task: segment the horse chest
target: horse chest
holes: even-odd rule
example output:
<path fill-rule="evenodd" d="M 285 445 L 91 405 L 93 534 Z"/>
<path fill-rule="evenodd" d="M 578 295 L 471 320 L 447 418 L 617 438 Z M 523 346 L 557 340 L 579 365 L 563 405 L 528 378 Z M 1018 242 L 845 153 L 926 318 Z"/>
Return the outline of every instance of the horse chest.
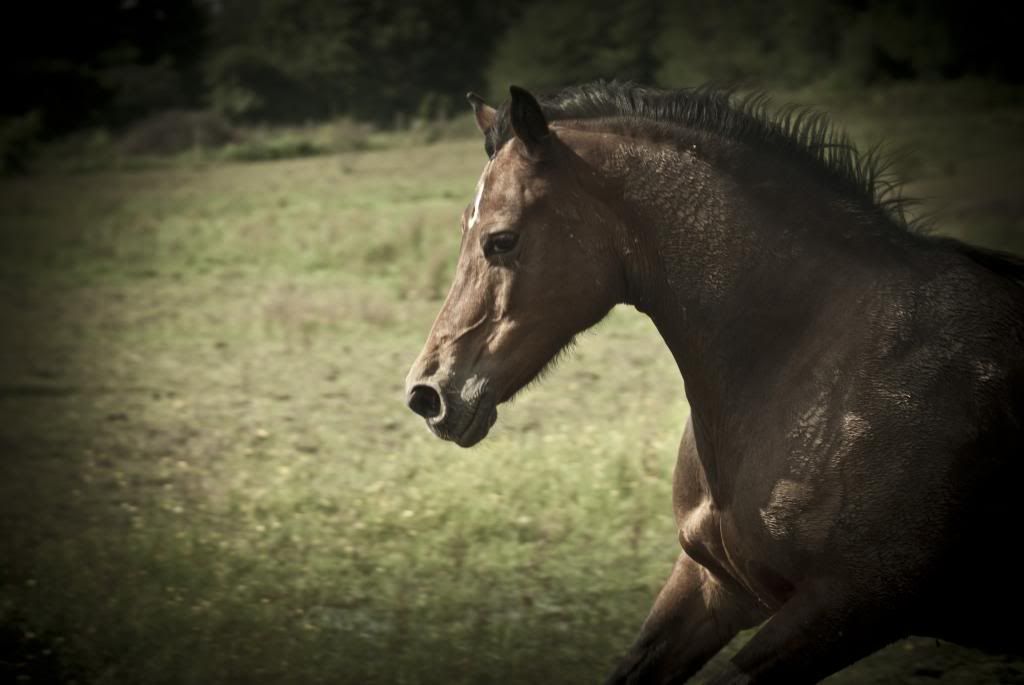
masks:
<path fill-rule="evenodd" d="M 788 578 L 789 574 L 772 562 L 777 555 L 779 544 L 764 540 L 763 530 L 750 531 L 740 525 L 730 513 L 716 510 L 709 499 L 686 511 L 677 512 L 680 545 L 687 554 L 721 580 L 744 590 L 766 608 L 773 610 L 782 605 L 793 591 L 793 585 Z"/>
<path fill-rule="evenodd" d="M 764 469 L 771 455 L 755 455 L 746 462 L 758 468 L 732 468 L 727 475 L 710 459 L 701 458 L 702 450 L 708 450 L 708 456 L 727 457 L 726 446 L 720 446 L 717 452 L 708 445 L 698 446 L 699 441 L 691 424 L 684 433 L 674 478 L 674 501 L 680 544 L 686 554 L 720 578 L 745 591 L 767 608 L 775 609 L 788 599 L 795 582 L 805 574 L 807 561 L 825 553 L 839 501 L 833 478 L 825 474 L 792 474 L 785 468 Z"/>

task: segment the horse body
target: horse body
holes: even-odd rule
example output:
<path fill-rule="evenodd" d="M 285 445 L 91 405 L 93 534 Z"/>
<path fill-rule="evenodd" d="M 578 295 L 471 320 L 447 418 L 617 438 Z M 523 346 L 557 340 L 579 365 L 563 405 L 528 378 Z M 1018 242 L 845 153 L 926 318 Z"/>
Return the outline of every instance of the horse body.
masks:
<path fill-rule="evenodd" d="M 1024 384 L 1024 310 L 1020 287 L 951 248 L 906 233 L 880 238 L 867 227 L 822 230 L 817 221 L 852 222 L 853 216 L 802 207 L 797 215 L 758 205 L 755 197 L 706 215 L 722 225 L 700 229 L 690 188 L 676 189 L 674 200 L 691 210 L 681 222 L 640 196 L 641 212 L 659 211 L 669 216 L 645 217 L 657 230 L 650 263 L 643 277 L 656 284 L 644 304 L 682 368 L 693 418 L 685 432 L 676 468 L 674 501 L 683 554 L 713 576 L 701 583 L 723 583 L 749 604 L 729 629 L 708 638 L 707 651 L 715 651 L 739 629 L 756 625 L 812 585 L 815 603 L 826 600 L 863 615 L 869 631 L 860 638 L 848 626 L 829 657 L 846 662 L 911 632 L 963 639 L 964 627 L 992 621 L 992 604 L 1021 604 L 1013 583 L 996 583 L 991 603 L 981 600 L 990 588 L 970 588 L 967 602 L 958 601 L 978 559 L 963 548 L 980 544 L 994 553 L 992 581 L 1012 565 L 1013 552 L 998 541 L 1010 539 L 1021 517 L 1011 497 L 998 497 L 999 482 L 1020 482 L 1021 389 Z M 637 186 L 652 188 L 644 172 L 676 179 L 701 179 L 695 186 L 706 202 L 730 182 L 685 167 L 702 164 L 685 152 L 669 170 L 634 160 L 630 172 Z M 638 680 L 662 641 L 678 642 L 680 627 L 654 620 L 619 673 Z M 731 227 L 728 241 L 736 264 L 723 264 L 713 243 L 723 241 L 722 223 Z M 788 678 L 824 676 L 827 664 L 818 670 L 787 671 Z M 820 648 L 830 626 L 822 625 L 808 638 Z M 1011 626 L 986 630 L 1005 641 Z M 714 292 L 707 292 L 708 273 L 714 274 Z M 785 244 L 787 239 L 803 243 L 801 250 Z M 692 610 L 677 620 L 692 623 Z"/>
<path fill-rule="evenodd" d="M 477 119 L 493 154 L 466 217 L 459 273 L 423 352 L 409 374 L 410 404 L 438 434 L 468 445 L 482 439 L 497 415 L 494 408 L 533 378 L 576 333 L 598 321 L 614 304 L 625 301 L 650 316 L 678 362 L 691 408 L 675 468 L 673 496 L 682 554 L 635 642 L 610 682 L 677 682 L 689 677 L 740 630 L 767 621 L 717 682 L 813 682 L 905 634 L 928 634 L 1001 650 L 1021 648 L 1010 627 L 1024 605 L 1013 572 L 1011 540 L 1022 519 L 1014 500 L 1024 442 L 1024 265 L 1009 258 L 894 229 L 892 216 L 820 172 L 822 167 L 788 160 L 786 142 L 741 121 L 743 136 L 683 119 L 638 126 L 637 117 L 585 116 L 571 107 L 549 125 L 532 95 L 517 90 L 503 114 L 476 102 Z M 629 91 L 630 105 L 640 115 L 645 91 Z M 815 133 L 797 125 L 788 134 Z"/>

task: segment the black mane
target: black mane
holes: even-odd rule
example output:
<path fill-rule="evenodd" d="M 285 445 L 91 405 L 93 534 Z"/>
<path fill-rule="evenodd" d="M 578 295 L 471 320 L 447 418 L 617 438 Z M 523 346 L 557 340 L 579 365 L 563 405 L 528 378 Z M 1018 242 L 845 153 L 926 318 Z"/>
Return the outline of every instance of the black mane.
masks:
<path fill-rule="evenodd" d="M 539 102 L 548 120 L 625 119 L 640 125 L 645 122 L 673 125 L 710 133 L 740 142 L 769 148 L 795 161 L 809 166 L 827 178 L 841 190 L 873 209 L 898 227 L 908 230 L 921 228 L 921 222 L 908 220 L 905 209 L 913 202 L 901 196 L 899 184 L 890 175 L 888 162 L 875 147 L 864 153 L 857 150 L 843 131 L 834 126 L 825 114 L 807 107 L 788 105 L 775 112 L 770 112 L 768 96 L 760 92 L 740 97 L 730 90 L 709 86 L 690 89 L 664 90 L 649 88 L 627 82 L 598 81 L 566 88 L 538 97 Z M 496 122 L 488 133 L 486 146 L 490 155 L 496 152 L 513 136 L 507 102 L 499 108 Z"/>

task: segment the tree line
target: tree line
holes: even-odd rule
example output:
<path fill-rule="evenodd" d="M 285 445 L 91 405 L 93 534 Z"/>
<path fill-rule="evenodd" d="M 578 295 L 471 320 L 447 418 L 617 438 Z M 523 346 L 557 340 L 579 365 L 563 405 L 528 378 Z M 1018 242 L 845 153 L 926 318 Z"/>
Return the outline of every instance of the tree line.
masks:
<path fill-rule="evenodd" d="M 34 115 L 48 134 L 56 135 L 91 125 L 117 128 L 155 112 L 174 108 L 215 110 L 236 121 L 293 122 L 348 116 L 386 126 L 414 117 L 445 117 L 464 108 L 463 95 L 470 88 L 501 101 L 510 81 L 540 90 L 599 77 L 630 79 L 668 88 L 711 81 L 768 86 L 798 86 L 823 82 L 856 88 L 891 79 L 946 79 L 972 75 L 1020 83 L 1024 72 L 1015 54 L 1015 28 L 1009 3 L 960 3 L 942 0 L 842 0 L 828 4 L 812 0 L 731 0 L 713 3 L 694 0 L 572 0 L 495 3 L 472 0 L 421 0 L 413 3 L 378 0 L 91 0 L 85 4 L 41 0 L 6 5 L 2 32 L 7 91 L 0 114 L 6 119 Z"/>

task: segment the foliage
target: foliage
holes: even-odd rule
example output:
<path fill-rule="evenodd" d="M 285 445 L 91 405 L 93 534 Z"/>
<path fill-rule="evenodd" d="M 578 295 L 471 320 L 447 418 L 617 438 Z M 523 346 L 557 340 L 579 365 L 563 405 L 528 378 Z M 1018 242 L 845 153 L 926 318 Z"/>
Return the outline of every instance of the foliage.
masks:
<path fill-rule="evenodd" d="M 363 151 L 371 148 L 372 127 L 347 119 L 341 119 L 324 124 L 295 127 L 254 127 L 241 129 L 241 140 L 224 148 L 219 155 L 224 159 L 238 161 L 262 161 Z"/>
<path fill-rule="evenodd" d="M 209 104 L 215 110 L 236 120 L 277 121 L 301 120 L 315 115 L 323 115 L 313 103 L 306 87 L 288 74 L 263 50 L 247 46 L 235 46 L 221 51 L 210 58 L 206 65 Z"/>
<path fill-rule="evenodd" d="M 1021 83 L 1024 74 L 1016 57 L 1012 4 L 868 0 L 821 3 L 814 0 L 734 1 L 726 3 L 650 0 L 483 3 L 472 0 L 420 0 L 398 3 L 375 0 L 152 0 L 145 2 L 99 0 L 60 8 L 61 22 L 52 22 L 53 2 L 13 3 L 4 9 L 0 50 L 9 70 L 9 93 L 0 106 L 0 116 L 17 117 L 38 110 L 43 138 L 91 127 L 118 129 L 165 109 L 214 109 L 236 122 L 295 124 L 349 116 L 383 127 L 400 127 L 416 120 L 438 120 L 464 110 L 463 94 L 469 89 L 487 91 L 493 100 L 503 100 L 510 82 L 539 90 L 598 77 L 628 79 L 674 87 L 712 80 L 763 86 L 797 87 L 824 82 L 849 88 L 895 79 L 944 79 L 978 75 Z"/>
<path fill-rule="evenodd" d="M 197 112 L 170 110 L 152 116 L 132 126 L 121 139 L 121 151 L 130 155 L 172 155 L 191 150 L 221 147 L 236 140 L 238 135 L 224 118 L 210 112 Z"/>
<path fill-rule="evenodd" d="M 0 172 L 5 174 L 12 173 L 23 173 L 28 171 L 30 163 L 38 147 L 38 139 L 41 127 L 41 117 L 37 110 L 21 116 L 4 119 L 0 119 Z"/>
<path fill-rule="evenodd" d="M 214 105 L 249 118 L 267 121 L 298 121 L 347 114 L 389 125 L 396 113 L 414 114 L 426 107 L 428 116 L 450 111 L 469 85 L 480 82 L 490 35 L 501 29 L 511 12 L 493 4 L 436 0 L 396 4 L 370 0 L 301 2 L 294 0 L 265 0 L 254 7 L 249 1 L 222 2 L 212 21 L 216 44 L 208 61 L 207 82 Z"/>
<path fill-rule="evenodd" d="M 507 84 L 514 82 L 538 89 L 546 89 L 598 78 L 618 78 L 649 82 L 653 74 L 654 60 L 650 47 L 657 30 L 657 5 L 643 0 L 603 0 L 596 2 L 570 0 L 557 3 L 537 3 L 530 6 L 497 45 L 488 74 L 491 95 L 499 101 L 507 97 Z"/>
<path fill-rule="evenodd" d="M 808 83 L 828 72 L 836 62 L 836 48 L 851 13 L 839 3 L 822 3 L 811 0 L 790 0 L 778 4 L 745 0 L 724 4 L 711 4 L 687 0 L 667 5 L 659 23 L 662 28 L 655 49 L 658 65 L 656 81 L 666 87 L 693 86 L 708 81 L 726 83 L 796 85 Z"/>
<path fill-rule="evenodd" d="M 887 79 L 946 78 L 981 72 L 1019 79 L 1002 56 L 1014 42 L 1004 28 L 1007 10 L 993 7 L 989 13 L 924 0 L 820 3 L 813 0 L 778 0 L 766 3 L 747 0 L 719 4 L 684 0 L 677 2 L 595 2 L 539 3 L 531 5 L 498 43 L 488 74 L 492 94 L 503 97 L 508 81 L 518 81 L 541 89 L 601 77 L 654 82 L 669 88 L 711 82 L 794 87 L 827 80 L 858 86 Z M 981 38 L 987 29 L 1000 36 L 996 41 Z"/>
<path fill-rule="evenodd" d="M 197 99 L 195 71 L 202 54 L 205 17 L 200 4 L 175 0 L 148 0 L 144 2 L 124 2 L 120 0 L 97 0 L 86 3 L 29 2 L 5 4 L 0 29 L 0 52 L 5 68 L 7 93 L 0 103 L 0 115 L 20 115 L 33 110 L 40 111 L 43 133 L 47 136 L 70 132 L 91 124 L 121 125 L 165 107 L 179 107 Z"/>

